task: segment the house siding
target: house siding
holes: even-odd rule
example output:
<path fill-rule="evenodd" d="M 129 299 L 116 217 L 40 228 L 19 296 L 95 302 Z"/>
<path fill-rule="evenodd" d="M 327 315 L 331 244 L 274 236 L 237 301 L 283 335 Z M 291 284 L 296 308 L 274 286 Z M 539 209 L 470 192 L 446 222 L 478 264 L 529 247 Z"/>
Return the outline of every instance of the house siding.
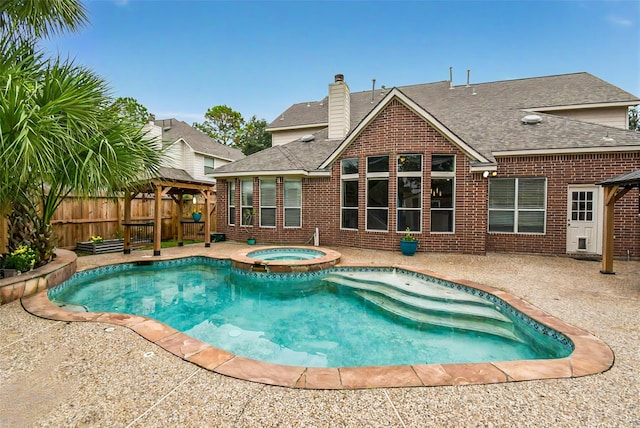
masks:
<path fill-rule="evenodd" d="M 306 243 L 312 238 L 315 228 L 319 228 L 321 244 L 350 246 L 389 250 L 399 250 L 399 238 L 405 233 L 396 231 L 396 159 L 398 154 L 423 154 L 422 192 L 423 202 L 422 232 L 415 235 L 420 239 L 419 251 L 458 252 L 480 254 L 485 252 L 486 226 L 486 204 L 487 180 L 482 178 L 481 174 L 469 174 L 469 160 L 463 152 L 439 133 L 430 125 L 398 101 L 392 101 L 354 141 L 333 165 L 331 178 L 303 178 L 303 212 L 302 229 L 282 228 L 282 179 L 277 184 L 278 206 L 276 228 L 254 228 L 228 227 L 227 209 L 218 209 L 218 221 L 219 229 L 224 227 L 229 239 L 244 240 L 251 234 L 264 243 Z M 430 233 L 430 175 L 432 154 L 450 154 L 456 156 L 455 233 Z M 366 156 L 390 155 L 389 186 L 389 230 L 381 232 L 365 232 L 366 200 Z M 340 159 L 358 157 L 360 161 L 359 190 L 359 231 L 340 230 Z M 222 197 L 226 198 L 227 181 L 218 180 L 219 206 L 224 207 Z M 254 207 L 259 215 L 259 191 L 258 180 L 254 177 Z M 235 204 L 239 208 L 239 193 Z M 240 224 L 238 212 L 235 224 Z M 259 216 L 253 223 L 259 224 Z"/>
<path fill-rule="evenodd" d="M 624 129 L 628 129 L 628 107 L 604 107 L 600 108 L 580 109 L 571 109 L 556 111 L 549 111 L 548 114 L 552 114 L 586 122 L 594 123 Z"/>
<path fill-rule="evenodd" d="M 302 128 L 302 129 L 275 131 L 271 132 L 272 136 L 272 146 L 282 145 L 296 140 L 307 134 L 313 134 L 317 132 L 326 128 L 326 124 L 322 126 Z"/>
<path fill-rule="evenodd" d="M 402 232 L 396 232 L 396 218 L 397 154 L 423 154 L 422 189 L 422 231 L 416 234 L 420 242 L 418 252 L 456 252 L 483 255 L 486 251 L 529 253 L 566 254 L 567 213 L 567 190 L 569 185 L 590 184 L 636 169 L 640 164 L 640 153 L 575 154 L 540 156 L 519 156 L 498 158 L 498 178 L 545 177 L 547 181 L 546 229 L 544 234 L 487 233 L 488 207 L 488 180 L 480 174 L 470 172 L 469 160 L 463 151 L 396 99 L 390 103 L 355 139 L 332 165 L 330 178 L 302 178 L 302 228 L 283 228 L 283 176 L 277 179 L 277 219 L 275 228 L 228 226 L 227 193 L 227 180 L 218 180 L 218 230 L 227 233 L 229 239 L 242 241 L 251 236 L 256 237 L 259 243 L 300 244 L 311 242 L 315 228 L 319 228 L 321 245 L 337 245 L 386 250 L 398 250 Z M 431 154 L 450 154 L 456 156 L 455 213 L 454 233 L 430 233 Z M 365 231 L 366 205 L 366 157 L 389 154 L 389 231 Z M 615 256 L 640 258 L 640 225 L 638 193 L 635 189 L 619 200 L 615 210 Z M 340 159 L 359 158 L 359 230 L 341 230 L 340 225 Z M 254 177 L 254 207 L 257 213 L 253 224 L 259 224 L 259 177 Z M 240 193 L 236 192 L 236 225 L 240 224 Z"/>
<path fill-rule="evenodd" d="M 640 152 L 622 153 L 511 157 L 498 159 L 498 169 L 499 177 L 547 177 L 547 217 L 545 234 L 519 234 L 489 233 L 487 237 L 487 251 L 559 254 L 566 254 L 567 212 L 567 190 L 569 185 L 580 184 L 592 185 L 600 181 L 637 169 L 640 164 Z M 633 190 L 620 199 L 615 205 L 614 242 L 614 256 L 626 256 L 629 249 L 630 256 L 636 258 L 640 257 L 640 225 L 638 192 Z"/>

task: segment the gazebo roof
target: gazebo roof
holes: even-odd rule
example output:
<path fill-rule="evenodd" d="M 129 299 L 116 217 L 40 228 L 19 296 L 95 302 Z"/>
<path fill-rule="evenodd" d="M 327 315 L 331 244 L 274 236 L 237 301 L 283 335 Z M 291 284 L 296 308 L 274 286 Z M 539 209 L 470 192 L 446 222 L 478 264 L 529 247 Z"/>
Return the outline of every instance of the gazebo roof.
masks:
<path fill-rule="evenodd" d="M 640 169 L 624 174 L 596 183 L 602 186 L 612 186 L 616 185 L 628 188 L 640 187 Z"/>

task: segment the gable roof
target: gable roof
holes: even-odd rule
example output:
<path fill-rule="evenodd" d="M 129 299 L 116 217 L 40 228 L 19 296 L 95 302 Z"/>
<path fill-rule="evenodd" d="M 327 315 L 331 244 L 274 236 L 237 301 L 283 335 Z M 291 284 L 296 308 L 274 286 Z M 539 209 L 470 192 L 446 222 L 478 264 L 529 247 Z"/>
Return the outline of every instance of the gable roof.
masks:
<path fill-rule="evenodd" d="M 320 166 L 340 145 L 341 140 L 331 140 L 327 138 L 327 129 L 315 133 L 312 141 L 304 142 L 299 139 L 284 145 L 277 145 L 258 152 L 237 161 L 219 167 L 214 170 L 214 177 L 247 176 L 255 176 L 259 172 L 260 176 L 275 175 L 282 175 L 319 176 L 328 175 L 330 171 L 322 171 Z"/>
<path fill-rule="evenodd" d="M 315 134 L 316 138 L 312 143 L 303 143 L 299 140 L 252 155 L 245 162 L 236 162 L 217 169 L 226 176 L 232 176 L 234 171 L 246 175 L 262 175 L 266 171 L 300 171 L 301 167 L 309 175 L 315 175 L 330 165 L 346 147 L 377 115 L 393 99 L 397 99 L 436 128 L 470 157 L 473 170 L 495 169 L 496 157 L 530 154 L 627 151 L 640 151 L 640 133 L 545 113 L 560 108 L 583 108 L 603 106 L 627 106 L 640 104 L 637 97 L 588 73 L 578 73 L 475 84 L 451 87 L 448 81 L 406 86 L 390 89 L 350 93 L 350 132 L 343 141 L 327 140 L 326 129 Z M 326 126 L 328 121 L 328 97 L 318 102 L 306 102 L 293 105 L 269 125 L 268 130 L 296 129 L 314 126 Z M 535 111 L 542 119 L 541 123 L 533 125 L 522 124 L 522 117 Z M 292 164 L 291 159 L 304 159 L 304 163 Z M 319 148 L 312 157 L 310 147 Z M 333 146 L 335 151 L 326 153 Z"/>
<path fill-rule="evenodd" d="M 187 144 L 196 152 L 205 155 L 219 158 L 224 160 L 233 161 L 241 159 L 245 157 L 240 150 L 218 143 L 206 134 L 182 121 L 173 118 L 168 119 L 154 120 L 155 125 L 162 127 L 162 139 L 163 143 L 173 143 L 181 139 Z"/>

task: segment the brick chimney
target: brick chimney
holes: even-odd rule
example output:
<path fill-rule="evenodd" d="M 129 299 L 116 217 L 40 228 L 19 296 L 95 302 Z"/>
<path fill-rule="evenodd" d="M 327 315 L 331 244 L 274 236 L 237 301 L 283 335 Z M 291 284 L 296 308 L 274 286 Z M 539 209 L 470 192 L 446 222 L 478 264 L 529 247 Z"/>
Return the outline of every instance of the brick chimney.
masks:
<path fill-rule="evenodd" d="M 349 131 L 350 127 L 350 91 L 348 86 L 344 80 L 343 74 L 336 74 L 334 78 L 334 83 L 329 84 L 328 107 L 328 139 L 341 139 L 345 137 Z"/>

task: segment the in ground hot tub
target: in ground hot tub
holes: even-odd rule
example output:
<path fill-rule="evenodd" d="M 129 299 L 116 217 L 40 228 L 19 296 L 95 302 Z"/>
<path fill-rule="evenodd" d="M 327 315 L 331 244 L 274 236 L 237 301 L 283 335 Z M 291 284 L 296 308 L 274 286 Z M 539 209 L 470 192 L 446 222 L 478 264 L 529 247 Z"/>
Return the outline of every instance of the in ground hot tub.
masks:
<path fill-rule="evenodd" d="M 335 265 L 340 260 L 341 254 L 336 251 L 320 247 L 288 246 L 284 247 L 276 246 L 271 247 L 262 247 L 257 249 L 253 248 L 239 251 L 231 255 L 231 262 L 233 267 L 244 270 L 268 272 L 280 273 L 293 272 L 307 272 L 316 271 L 329 268 Z"/>

